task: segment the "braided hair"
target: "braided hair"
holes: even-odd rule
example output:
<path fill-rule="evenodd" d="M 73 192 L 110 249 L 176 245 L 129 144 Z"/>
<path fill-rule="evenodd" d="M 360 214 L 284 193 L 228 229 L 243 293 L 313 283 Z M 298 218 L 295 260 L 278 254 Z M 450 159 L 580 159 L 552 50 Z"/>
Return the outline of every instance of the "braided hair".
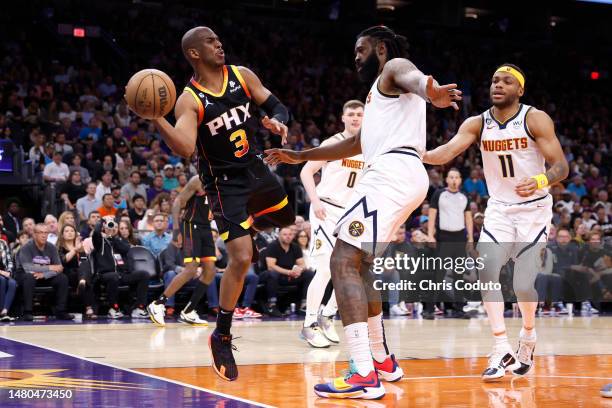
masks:
<path fill-rule="evenodd" d="M 358 34 L 357 38 L 368 36 L 383 42 L 386 46 L 387 52 L 387 60 L 390 60 L 394 58 L 408 58 L 408 52 L 409 44 L 406 37 L 397 34 L 387 26 L 379 25 L 365 29 L 365 30 Z"/>

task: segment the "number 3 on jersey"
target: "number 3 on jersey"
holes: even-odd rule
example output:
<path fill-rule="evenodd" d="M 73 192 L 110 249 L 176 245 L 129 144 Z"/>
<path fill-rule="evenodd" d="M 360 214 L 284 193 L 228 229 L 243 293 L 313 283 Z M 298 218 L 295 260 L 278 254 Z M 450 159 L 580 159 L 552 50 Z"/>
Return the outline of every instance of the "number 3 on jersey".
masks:
<path fill-rule="evenodd" d="M 231 134 L 229 138 L 230 142 L 234 142 L 234 144 L 237 150 L 233 153 L 235 157 L 239 158 L 243 156 L 248 153 L 249 149 L 249 143 L 246 134 L 245 130 L 239 129 Z"/>

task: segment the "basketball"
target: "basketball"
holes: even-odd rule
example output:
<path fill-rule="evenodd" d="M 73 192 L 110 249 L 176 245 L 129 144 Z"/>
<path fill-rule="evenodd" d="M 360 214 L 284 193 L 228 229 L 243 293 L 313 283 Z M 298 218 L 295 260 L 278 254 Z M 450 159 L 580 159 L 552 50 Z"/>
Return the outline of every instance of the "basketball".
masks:
<path fill-rule="evenodd" d="M 170 77 L 165 73 L 156 69 L 144 69 L 133 75 L 127 83 L 125 97 L 130 108 L 138 115 L 146 119 L 154 119 L 162 117 L 168 114 L 172 109 L 176 101 L 176 89 Z"/>

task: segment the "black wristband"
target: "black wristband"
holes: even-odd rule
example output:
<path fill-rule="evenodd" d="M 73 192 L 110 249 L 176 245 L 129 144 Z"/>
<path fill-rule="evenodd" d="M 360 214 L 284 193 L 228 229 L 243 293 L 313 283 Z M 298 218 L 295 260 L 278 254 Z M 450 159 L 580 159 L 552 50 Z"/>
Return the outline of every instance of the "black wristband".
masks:
<path fill-rule="evenodd" d="M 288 122 L 289 118 L 289 114 L 287 109 L 279 100 L 275 95 L 271 94 L 266 100 L 260 107 L 264 110 L 269 117 L 275 119 L 284 124 Z"/>

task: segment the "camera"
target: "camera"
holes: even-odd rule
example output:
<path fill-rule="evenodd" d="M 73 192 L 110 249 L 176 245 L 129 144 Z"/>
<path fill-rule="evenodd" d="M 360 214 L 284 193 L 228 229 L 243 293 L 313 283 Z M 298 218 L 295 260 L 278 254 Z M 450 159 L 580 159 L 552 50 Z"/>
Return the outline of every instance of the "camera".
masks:
<path fill-rule="evenodd" d="M 116 222 L 112 221 L 110 221 L 105 224 L 106 228 L 110 229 L 114 229 L 117 225 Z"/>

